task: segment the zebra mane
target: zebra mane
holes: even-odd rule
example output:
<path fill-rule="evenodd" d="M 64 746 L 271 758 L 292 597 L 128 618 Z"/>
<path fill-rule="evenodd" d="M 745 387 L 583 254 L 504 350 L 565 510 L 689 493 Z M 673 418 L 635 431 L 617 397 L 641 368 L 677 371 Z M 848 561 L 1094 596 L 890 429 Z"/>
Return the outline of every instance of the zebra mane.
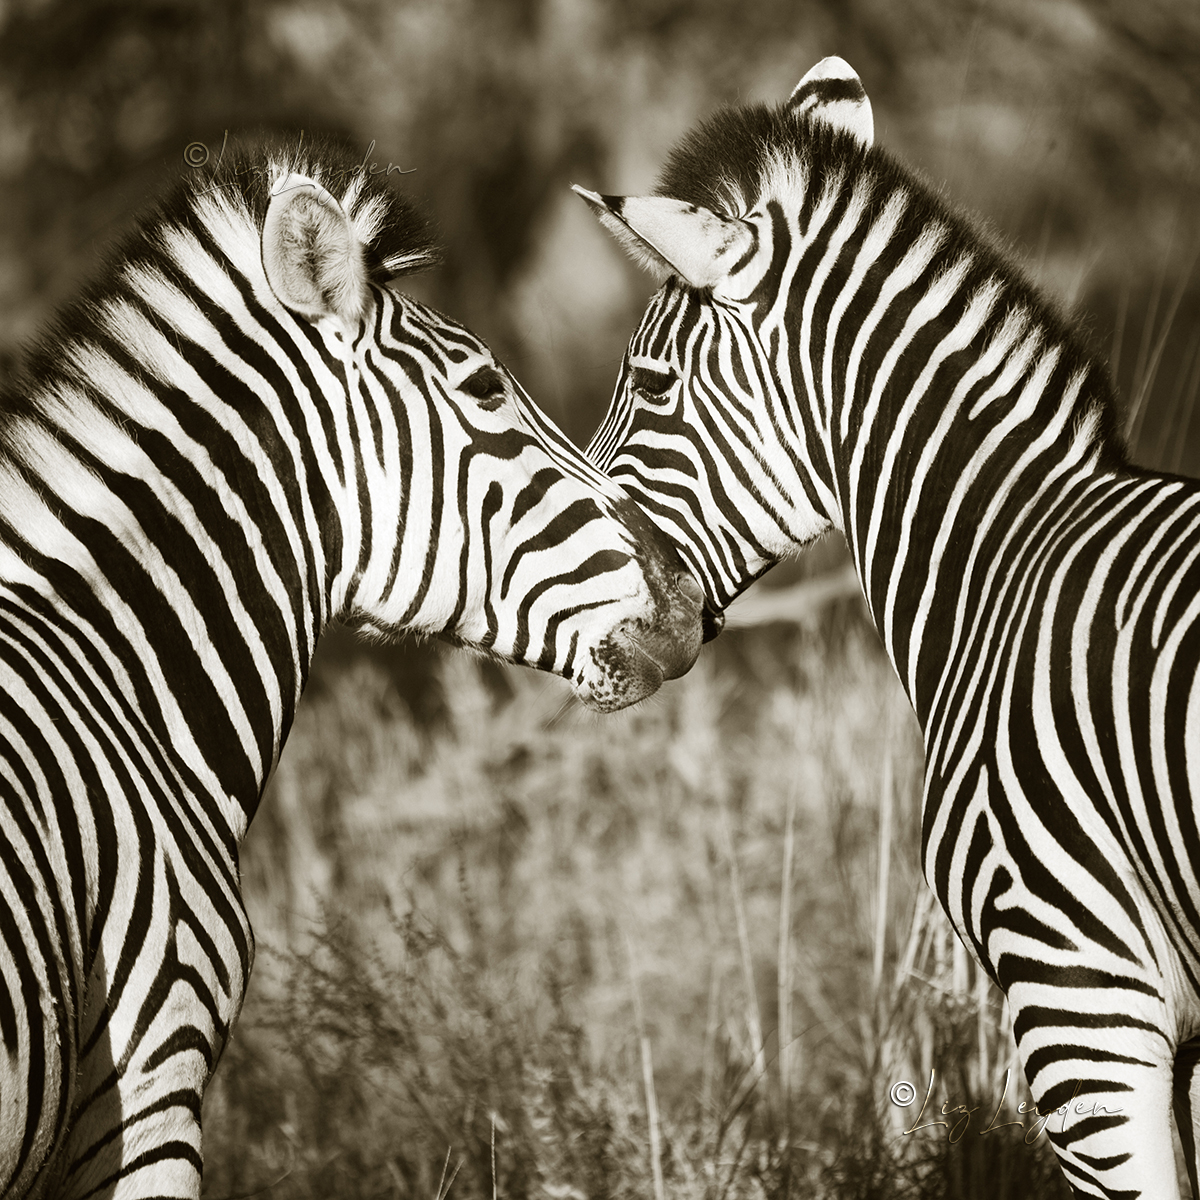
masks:
<path fill-rule="evenodd" d="M 223 147 L 212 171 L 193 170 L 162 209 L 164 221 L 187 219 L 188 211 L 204 211 L 208 197 L 247 211 L 258 230 L 262 227 L 273 184 L 288 174 L 304 175 L 321 184 L 343 207 L 366 254 L 368 275 L 377 282 L 417 272 L 436 263 L 440 256 L 428 224 L 414 204 L 388 185 L 387 176 L 393 167 L 384 172 L 346 144 L 329 138 L 312 139 L 301 134 L 295 141 L 263 140 L 238 148 Z"/>
<path fill-rule="evenodd" d="M 866 187 L 868 215 L 876 216 L 898 192 L 904 192 L 905 208 L 899 231 L 937 227 L 946 246 L 972 258 L 972 278 L 1000 288 L 989 326 L 998 334 L 1007 315 L 1020 310 L 1041 333 L 1043 346 L 1059 345 L 1065 358 L 1086 381 L 1077 399 L 1077 426 L 1080 436 L 1103 451 L 1111 465 L 1127 466 L 1118 420 L 1115 391 L 1109 370 L 1087 346 L 1084 328 L 1035 287 L 993 230 L 956 207 L 882 148 L 865 146 L 857 138 L 818 119 L 799 117 L 784 105 L 755 104 L 722 108 L 683 137 L 668 157 L 654 193 L 701 206 L 727 217 L 739 217 L 772 200 L 788 211 L 812 212 L 829 190 Z"/>
<path fill-rule="evenodd" d="M 17 370 L 0 387 L 0 455 L 13 419 L 40 413 L 36 397 L 61 385 L 89 390 L 66 348 L 111 343 L 112 334 L 105 321 L 106 309 L 131 295 L 130 279 L 134 274 L 171 280 L 180 270 L 169 247 L 183 237 L 210 249 L 225 271 L 248 277 L 261 268 L 260 237 L 273 183 L 292 172 L 314 178 L 343 205 L 362 247 L 367 275 L 376 284 L 421 270 L 439 261 L 439 251 L 429 225 L 416 206 L 395 191 L 378 168 L 373 172 L 361 154 L 332 139 L 314 140 L 303 135 L 294 139 L 255 139 L 243 144 L 222 145 L 212 169 L 192 170 L 135 224 L 82 294 L 63 306 L 21 356 Z"/>

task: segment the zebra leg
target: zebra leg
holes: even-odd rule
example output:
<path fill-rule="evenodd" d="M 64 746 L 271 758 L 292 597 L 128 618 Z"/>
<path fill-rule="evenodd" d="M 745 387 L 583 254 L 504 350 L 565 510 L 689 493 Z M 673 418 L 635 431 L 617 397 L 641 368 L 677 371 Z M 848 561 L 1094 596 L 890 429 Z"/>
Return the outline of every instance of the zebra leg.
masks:
<path fill-rule="evenodd" d="M 65 987 L 47 988 L 45 975 L 38 980 L 29 961 L 18 963 L 8 947 L 0 941 L 0 1196 L 54 1195 L 52 1184 L 71 1106 L 75 1056 L 73 1015 L 62 1004 Z M 22 966 L 28 972 L 22 981 L 16 975 Z M 0 890 L 0 907 L 9 902 Z M 21 982 L 29 989 L 22 995 Z M 8 911 L 22 915 L 20 908 Z M 24 945 L 35 944 L 31 937 Z"/>
<path fill-rule="evenodd" d="M 1180 1044 L 1176 1054 L 1174 1072 L 1174 1110 L 1193 1197 L 1200 1197 L 1200 1165 L 1197 1158 L 1197 1146 L 1200 1142 L 1200 1039 Z"/>
<path fill-rule="evenodd" d="M 105 1006 L 80 1071 L 78 1098 L 53 1195 L 62 1200 L 103 1197 L 107 1200 L 198 1200 L 201 1184 L 201 1100 L 213 1054 L 206 1031 L 197 1027 L 188 986 L 178 981 L 170 986 L 158 1009 L 131 1046 L 125 1013 Z"/>
<path fill-rule="evenodd" d="M 229 905 L 221 911 L 214 906 L 215 879 L 192 872 L 185 876 L 165 852 L 155 853 L 138 876 L 137 885 L 145 891 L 130 895 L 130 915 L 121 920 L 111 915 L 91 977 L 93 1005 L 85 1011 L 76 1108 L 63 1158 L 67 1166 L 55 1195 L 58 1200 L 199 1200 L 202 1161 L 201 1106 L 203 1093 L 241 1006 L 252 950 L 248 918 L 232 883 L 227 880 Z M 149 923 L 138 931 L 136 956 L 126 951 L 135 914 L 144 913 Z"/>
<path fill-rule="evenodd" d="M 1174 1039 L 1170 1036 L 1166 1002 L 1143 991 L 1112 985 L 1113 976 L 1089 984 L 1099 973 L 1081 966 L 1058 971 L 1065 985 L 1027 982 L 1013 984 L 1008 994 L 1019 1053 L 1037 1110 L 1027 1136 L 1044 1128 L 1075 1196 L 1127 1200 L 1143 1197 L 1159 1200 L 1180 1200 L 1170 1116 L 1174 1084 Z"/>

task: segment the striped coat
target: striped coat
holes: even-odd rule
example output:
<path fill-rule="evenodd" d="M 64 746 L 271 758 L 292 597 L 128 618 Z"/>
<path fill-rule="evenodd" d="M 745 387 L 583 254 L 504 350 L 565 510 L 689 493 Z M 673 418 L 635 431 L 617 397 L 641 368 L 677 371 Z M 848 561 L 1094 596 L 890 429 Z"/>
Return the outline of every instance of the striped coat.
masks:
<path fill-rule="evenodd" d="M 412 629 L 564 676 L 584 702 L 605 711 L 636 701 L 691 664 L 700 645 L 698 590 L 644 516 L 551 426 L 477 337 L 388 284 L 433 258 L 421 221 L 391 192 L 336 152 L 304 156 L 253 152 L 193 181 L 140 227 L 106 273 L 33 353 L 24 380 L 0 399 L 0 1193 L 7 1197 L 199 1196 L 201 1097 L 243 1000 L 253 939 L 239 893 L 237 849 L 288 731 L 321 629 L 340 618 L 381 637 Z"/>
<path fill-rule="evenodd" d="M 727 109 L 682 141 L 653 197 L 584 196 L 624 245 L 666 279 L 632 339 L 610 413 L 590 450 L 673 538 L 717 609 L 771 565 L 832 528 L 845 534 L 871 615 L 922 726 L 926 755 L 923 824 L 924 873 L 960 935 L 1007 996 L 1024 1069 L 1040 1113 L 1065 1112 L 1049 1129 L 1066 1178 L 1079 1196 L 1178 1197 L 1170 1119 L 1173 1106 L 1195 1172 L 1200 1002 L 1200 485 L 1132 468 L 1117 437 L 1108 371 L 1090 359 L 1076 334 L 979 233 L 873 143 L 873 116 L 860 80 L 842 60 L 828 58 L 805 77 L 785 105 Z"/>

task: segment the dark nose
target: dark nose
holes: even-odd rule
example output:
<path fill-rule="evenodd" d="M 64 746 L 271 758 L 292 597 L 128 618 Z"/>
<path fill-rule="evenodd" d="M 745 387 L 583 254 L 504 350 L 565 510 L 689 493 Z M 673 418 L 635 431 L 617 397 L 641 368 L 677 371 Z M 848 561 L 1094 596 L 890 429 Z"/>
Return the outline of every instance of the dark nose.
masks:
<path fill-rule="evenodd" d="M 719 627 L 707 621 L 704 591 L 692 574 L 686 570 L 677 550 L 666 534 L 655 525 L 631 499 L 623 498 L 613 506 L 631 533 L 646 549 L 642 561 L 653 580 L 652 586 L 657 604 L 662 606 L 657 617 L 666 622 L 666 638 L 673 642 L 669 650 L 663 645 L 658 646 L 669 664 L 664 669 L 664 678 L 677 678 L 690 668 L 699 652 L 702 641 L 714 636 Z M 673 576 L 676 592 L 670 593 L 670 582 Z M 649 633 L 643 630 L 643 646 Z"/>

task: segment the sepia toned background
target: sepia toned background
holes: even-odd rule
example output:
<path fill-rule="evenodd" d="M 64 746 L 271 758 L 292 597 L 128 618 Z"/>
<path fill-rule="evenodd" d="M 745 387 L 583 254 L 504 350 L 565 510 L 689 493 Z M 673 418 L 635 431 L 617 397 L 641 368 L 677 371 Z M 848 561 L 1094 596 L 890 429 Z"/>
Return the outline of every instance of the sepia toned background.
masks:
<path fill-rule="evenodd" d="M 920 738 L 851 583 L 840 545 L 829 542 L 760 584 L 691 674 L 633 712 L 597 719 L 570 705 L 559 682 L 423 643 L 365 651 L 337 630 L 328 636 L 286 754 L 243 852 L 245 893 L 260 945 L 252 993 L 206 1106 L 206 1196 L 586 1196 L 1025 1197 L 1058 1187 L 1033 1121 L 977 1136 L 997 1106 L 1018 1120 L 1005 1013 L 931 906 L 918 871 Z M 622 349 L 651 290 L 568 191 L 571 181 L 613 192 L 648 191 L 672 142 L 720 103 L 782 99 L 816 59 L 836 52 L 858 69 L 874 105 L 877 140 L 987 224 L 1113 366 L 1135 462 L 1200 474 L 1200 282 L 1200 9 L 1190 0 L 760 0 L 367 0 L 235 3 L 231 0 L 10 0 L 0 5 L 0 372 L 13 368 L 24 340 L 95 271 L 107 248 L 169 180 L 218 158 L 225 138 L 256 129 L 336 133 L 362 148 L 439 226 L 446 261 L 410 289 L 483 335 L 549 414 L 583 445 L 603 414 Z M 978 1112 L 915 1131 L 943 1103 Z"/>

